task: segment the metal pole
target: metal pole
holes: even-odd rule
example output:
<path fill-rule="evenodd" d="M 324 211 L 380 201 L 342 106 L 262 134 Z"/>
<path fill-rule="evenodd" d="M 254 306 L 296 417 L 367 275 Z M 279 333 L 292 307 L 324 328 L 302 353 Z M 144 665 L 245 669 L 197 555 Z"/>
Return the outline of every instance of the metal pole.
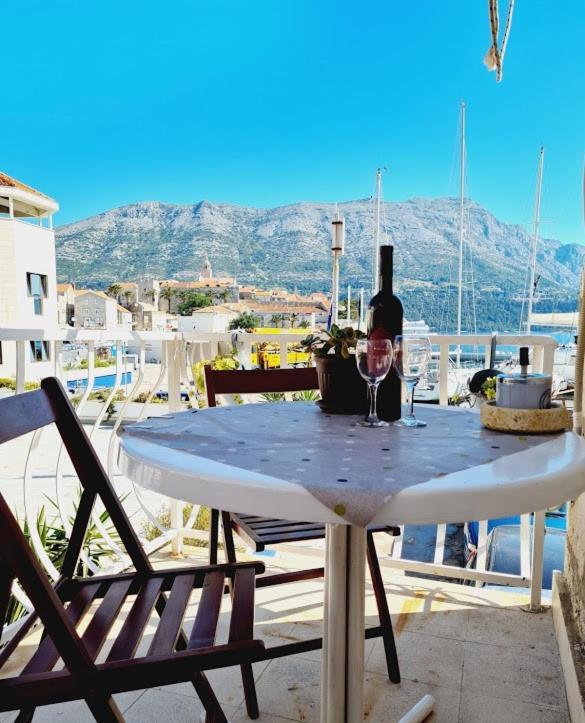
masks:
<path fill-rule="evenodd" d="M 534 290 L 538 239 L 539 233 L 542 180 L 544 157 L 544 147 L 540 147 L 537 183 L 535 203 L 535 210 L 534 227 L 531 254 L 530 277 L 526 327 L 526 334 L 531 334 L 531 318 L 534 296 Z"/>
<path fill-rule="evenodd" d="M 349 325 L 351 322 L 351 287 L 352 286 L 348 285 L 347 296 L 347 324 Z"/>
<path fill-rule="evenodd" d="M 336 216 L 332 223 L 332 243 L 331 247 L 333 256 L 332 300 L 331 317 L 331 324 L 338 324 L 339 316 L 339 259 L 344 251 L 345 229 L 344 219 L 339 217 L 339 213 L 336 211 Z"/>
<path fill-rule="evenodd" d="M 332 293 L 332 311 L 331 318 L 332 324 L 338 324 L 339 290 L 339 251 L 335 250 L 333 252 L 333 270 Z"/>
<path fill-rule="evenodd" d="M 465 177 L 465 162 L 466 158 L 465 133 L 465 103 L 462 101 L 460 113 L 461 122 L 460 143 L 460 193 L 459 216 L 459 246 L 458 269 L 458 291 L 457 314 L 457 336 L 461 335 L 462 331 L 462 297 L 463 275 L 463 233 L 464 211 Z M 457 350 L 457 366 L 460 367 L 460 361 L 461 347 L 458 343 Z"/>

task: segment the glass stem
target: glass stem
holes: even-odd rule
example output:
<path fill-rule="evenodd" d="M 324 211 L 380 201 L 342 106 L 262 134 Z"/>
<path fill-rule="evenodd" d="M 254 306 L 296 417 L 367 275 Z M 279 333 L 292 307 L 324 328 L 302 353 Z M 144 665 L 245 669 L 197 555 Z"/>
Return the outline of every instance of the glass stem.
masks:
<path fill-rule="evenodd" d="M 374 422 L 378 420 L 377 413 L 377 394 L 379 383 L 370 383 L 369 387 L 370 393 L 370 409 L 368 419 L 368 421 Z"/>
<path fill-rule="evenodd" d="M 411 381 L 407 382 L 408 406 L 409 411 L 408 412 L 408 417 L 415 419 L 414 410 L 414 393 L 416 385 L 418 380 L 414 380 L 416 381 Z"/>

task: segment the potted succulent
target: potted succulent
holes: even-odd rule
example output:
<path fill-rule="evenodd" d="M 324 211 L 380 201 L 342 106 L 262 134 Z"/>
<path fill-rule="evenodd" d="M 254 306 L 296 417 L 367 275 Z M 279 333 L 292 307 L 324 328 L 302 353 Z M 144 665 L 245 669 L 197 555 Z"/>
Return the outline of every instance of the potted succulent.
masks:
<path fill-rule="evenodd" d="M 314 358 L 318 376 L 321 399 L 318 403 L 324 411 L 335 413 L 354 414 L 366 413 L 368 406 L 367 384 L 360 375 L 357 369 L 354 352 L 358 340 L 367 337 L 364 333 L 351 327 L 340 327 L 333 324 L 329 331 L 310 335 L 301 341 L 301 345 L 305 351 L 311 352 Z"/>

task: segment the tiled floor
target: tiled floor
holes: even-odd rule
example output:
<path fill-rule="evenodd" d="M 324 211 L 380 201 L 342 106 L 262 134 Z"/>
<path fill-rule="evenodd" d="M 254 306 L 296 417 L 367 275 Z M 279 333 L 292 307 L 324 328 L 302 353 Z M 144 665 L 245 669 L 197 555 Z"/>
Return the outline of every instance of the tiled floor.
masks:
<path fill-rule="evenodd" d="M 526 598 L 515 594 L 420 580 L 384 572 L 395 628 L 403 681 L 393 686 L 386 677 L 382 645 L 380 639 L 366 643 L 366 693 L 364 721 L 394 723 L 425 693 L 433 694 L 437 707 L 428 721 L 447 723 L 561 723 L 569 720 L 559 660 L 550 611 L 534 615 L 521 610 Z M 319 716 L 320 651 L 254 665 L 262 722 L 317 721 Z M 320 634 L 322 581 L 313 581 L 257 591 L 257 636 L 265 639 L 268 645 Z M 136 723 L 197 721 L 202 709 L 190 685 L 184 684 L 116 696 L 127 721 Z M 209 677 L 230 721 L 247 721 L 238 669 L 210 672 Z M 82 702 L 39 709 L 34 721 L 81 723 L 92 719 Z M 278 566 L 291 567 L 311 564 L 305 557 L 281 553 L 275 560 Z M 368 589 L 367 610 L 369 623 L 375 622 L 375 603 Z M 1 722 L 14 720 L 14 714 L 0 715 Z M 194 551 L 195 556 L 200 560 L 202 552 Z"/>

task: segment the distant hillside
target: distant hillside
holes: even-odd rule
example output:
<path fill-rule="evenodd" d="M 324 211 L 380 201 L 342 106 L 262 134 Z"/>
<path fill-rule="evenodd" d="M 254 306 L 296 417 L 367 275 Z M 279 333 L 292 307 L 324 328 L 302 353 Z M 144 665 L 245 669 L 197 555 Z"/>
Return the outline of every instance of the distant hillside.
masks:
<path fill-rule="evenodd" d="M 59 280 L 72 280 L 91 286 L 106 285 L 114 280 L 129 280 L 146 274 L 161 278 L 186 277 L 198 272 L 207 253 L 215 271 L 237 276 L 239 282 L 309 291 L 330 289 L 330 223 L 336 209 L 329 203 L 300 203 L 269 209 L 248 208 L 205 201 L 189 206 L 148 202 L 124 206 L 57 229 L 57 255 Z M 426 199 L 419 198 L 400 203 L 385 202 L 383 209 L 383 236 L 395 245 L 397 287 L 411 318 L 422 316 L 440 329 L 453 328 L 458 240 L 458 201 L 450 198 Z M 530 237 L 522 227 L 503 223 L 481 206 L 470 200 L 467 205 L 465 238 L 468 242 L 465 279 L 470 288 L 472 256 L 478 327 L 487 329 L 498 323 L 500 329 L 516 327 L 529 257 Z M 574 245 L 563 245 L 553 240 L 542 240 L 538 256 L 539 290 L 543 295 L 538 311 L 574 308 L 584 248 Z M 368 199 L 338 204 L 346 220 L 346 253 L 342 261 L 342 285 L 370 287 L 373 237 L 372 204 Z M 466 292 L 466 327 L 471 328 L 472 308 Z"/>

